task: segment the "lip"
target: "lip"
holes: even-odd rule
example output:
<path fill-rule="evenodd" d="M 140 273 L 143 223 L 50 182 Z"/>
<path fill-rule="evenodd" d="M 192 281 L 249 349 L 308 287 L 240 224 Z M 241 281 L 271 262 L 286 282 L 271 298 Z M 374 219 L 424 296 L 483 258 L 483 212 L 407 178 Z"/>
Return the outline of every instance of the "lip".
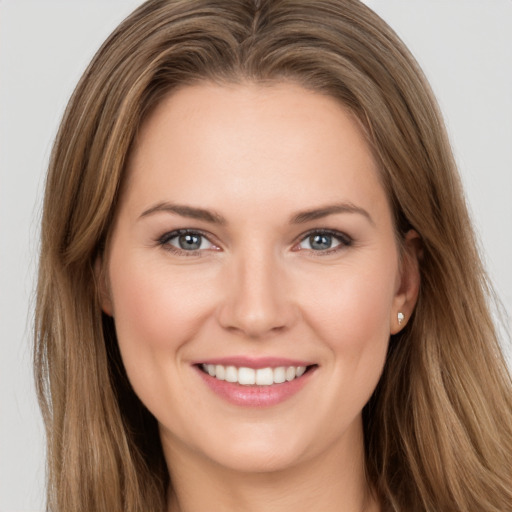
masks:
<path fill-rule="evenodd" d="M 244 367 L 255 369 L 267 368 L 268 367 L 274 368 L 284 366 L 286 367 L 291 366 L 303 366 L 307 367 L 316 364 L 311 361 L 298 360 L 286 358 L 266 357 L 257 358 L 244 356 L 232 356 L 234 357 L 215 358 L 192 362 L 193 365 L 208 364 L 227 366 Z"/>
<path fill-rule="evenodd" d="M 256 408 L 270 407 L 284 402 L 298 393 L 310 382 L 318 367 L 314 365 L 300 377 L 278 384 L 273 384 L 268 386 L 246 385 L 219 380 L 202 371 L 198 363 L 194 368 L 208 388 L 220 398 L 232 404 L 243 407 Z M 282 359 L 268 358 L 253 360 L 245 358 L 230 358 L 228 359 L 214 359 L 203 362 L 202 364 L 215 364 L 241 366 L 257 369 L 259 368 L 285 366 L 312 366 L 301 362 Z"/>

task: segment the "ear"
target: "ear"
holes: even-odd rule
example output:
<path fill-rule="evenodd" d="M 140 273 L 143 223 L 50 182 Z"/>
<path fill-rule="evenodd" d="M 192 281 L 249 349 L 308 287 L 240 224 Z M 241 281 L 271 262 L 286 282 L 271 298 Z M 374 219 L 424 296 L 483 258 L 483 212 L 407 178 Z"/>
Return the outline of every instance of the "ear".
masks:
<path fill-rule="evenodd" d="M 397 288 L 391 312 L 390 327 L 390 333 L 395 334 L 401 331 L 410 319 L 417 301 L 420 285 L 420 276 L 419 265 L 422 255 L 422 245 L 421 238 L 415 230 L 409 230 L 406 235 L 403 243 Z"/>
<path fill-rule="evenodd" d="M 113 316 L 113 306 L 111 298 L 110 287 L 108 281 L 108 275 L 106 271 L 103 256 L 98 256 L 95 261 L 94 267 L 95 281 L 98 296 L 101 308 L 104 313 L 110 316 Z"/>

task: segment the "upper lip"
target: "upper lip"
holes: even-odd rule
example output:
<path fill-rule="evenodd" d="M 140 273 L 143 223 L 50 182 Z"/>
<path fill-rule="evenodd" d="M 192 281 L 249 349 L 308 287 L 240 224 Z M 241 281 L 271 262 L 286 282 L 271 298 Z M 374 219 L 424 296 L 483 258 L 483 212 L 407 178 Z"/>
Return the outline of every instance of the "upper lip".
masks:
<path fill-rule="evenodd" d="M 236 356 L 231 357 L 211 358 L 195 362 L 194 364 L 207 364 L 227 366 L 244 367 L 255 369 L 267 368 L 286 367 L 292 366 L 294 367 L 303 366 L 307 367 L 316 364 L 310 361 L 275 357 L 258 357 Z"/>

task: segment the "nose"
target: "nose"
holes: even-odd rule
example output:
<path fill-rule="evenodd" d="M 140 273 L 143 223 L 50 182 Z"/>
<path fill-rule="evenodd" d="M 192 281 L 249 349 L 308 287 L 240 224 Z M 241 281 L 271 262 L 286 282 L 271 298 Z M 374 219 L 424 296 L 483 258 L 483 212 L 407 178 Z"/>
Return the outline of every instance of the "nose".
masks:
<path fill-rule="evenodd" d="M 299 309 L 292 299 L 290 285 L 283 262 L 269 252 L 260 251 L 256 252 L 249 249 L 246 253 L 234 258 L 227 273 L 225 287 L 226 293 L 218 311 L 218 321 L 223 328 L 232 332 L 236 332 L 252 339 L 263 338 L 275 333 L 284 331 L 292 327 L 299 317 Z"/>

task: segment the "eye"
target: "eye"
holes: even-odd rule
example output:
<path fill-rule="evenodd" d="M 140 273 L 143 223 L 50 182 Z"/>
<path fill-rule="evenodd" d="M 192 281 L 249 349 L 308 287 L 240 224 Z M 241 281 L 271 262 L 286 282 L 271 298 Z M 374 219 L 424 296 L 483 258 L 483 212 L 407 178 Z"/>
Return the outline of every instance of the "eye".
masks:
<path fill-rule="evenodd" d="M 302 239 L 298 245 L 299 250 L 309 250 L 317 252 L 327 252 L 329 253 L 351 245 L 352 239 L 341 232 L 321 230 L 319 231 L 313 231 L 309 233 Z"/>
<path fill-rule="evenodd" d="M 164 235 L 159 239 L 159 243 L 166 249 L 175 252 L 187 252 L 192 253 L 196 251 L 212 249 L 218 249 L 215 245 L 211 243 L 205 235 L 197 231 L 183 229 L 171 232 Z"/>

